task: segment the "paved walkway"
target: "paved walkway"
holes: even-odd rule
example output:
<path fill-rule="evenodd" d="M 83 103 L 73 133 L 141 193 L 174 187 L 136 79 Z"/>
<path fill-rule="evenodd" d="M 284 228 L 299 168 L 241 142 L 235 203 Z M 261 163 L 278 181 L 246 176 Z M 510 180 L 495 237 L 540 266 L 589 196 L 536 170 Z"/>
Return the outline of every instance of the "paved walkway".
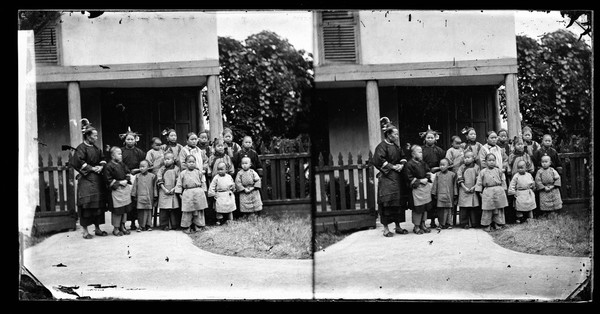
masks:
<path fill-rule="evenodd" d="M 312 260 L 294 260 L 258 259 L 218 255 L 204 251 L 195 246 L 189 236 L 179 231 L 164 231 L 156 230 L 117 237 L 111 235 L 87 240 L 82 239 L 80 227 L 76 231 L 59 233 L 24 251 L 24 264 L 53 294 L 57 298 L 77 298 L 77 296 L 56 290 L 58 286 L 79 286 L 74 291 L 80 296 L 95 299 L 111 298 L 128 299 L 307 299 L 312 298 Z M 94 288 L 93 284 L 117 287 L 111 288 Z M 112 231 L 112 227 L 103 224 L 103 229 L 108 232 Z M 61 263 L 67 267 L 53 266 Z"/>
<path fill-rule="evenodd" d="M 463 300 L 467 299 L 488 300 L 564 300 L 584 281 L 591 270 L 591 258 L 547 256 L 521 253 L 503 248 L 493 242 L 491 235 L 480 229 L 459 229 L 443 230 L 439 233 L 434 228 L 430 234 L 417 235 L 412 233 L 413 224 L 408 222 L 400 225 L 412 232 L 387 238 L 382 236 L 382 226 L 378 223 L 376 229 L 362 231 L 351 234 L 342 241 L 315 253 L 315 297 L 329 299 L 358 299 Z M 412 219 L 407 211 L 407 220 Z"/>

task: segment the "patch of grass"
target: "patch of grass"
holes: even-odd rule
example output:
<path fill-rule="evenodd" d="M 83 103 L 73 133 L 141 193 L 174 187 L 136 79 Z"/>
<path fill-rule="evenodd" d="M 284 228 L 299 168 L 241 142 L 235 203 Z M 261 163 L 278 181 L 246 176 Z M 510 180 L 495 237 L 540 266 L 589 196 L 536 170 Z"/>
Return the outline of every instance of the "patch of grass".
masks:
<path fill-rule="evenodd" d="M 317 251 L 322 250 L 344 239 L 344 238 L 350 234 L 348 233 L 335 232 L 329 231 L 324 232 L 320 232 L 315 235 L 315 244 L 314 242 L 315 249 L 313 250 Z"/>
<path fill-rule="evenodd" d="M 294 217 L 250 216 L 231 221 L 221 226 L 208 226 L 203 230 L 190 235 L 195 245 L 209 252 L 231 256 L 258 258 L 281 259 L 312 259 L 311 241 L 312 235 L 310 218 Z"/>
<path fill-rule="evenodd" d="M 525 253 L 547 255 L 580 257 L 589 256 L 591 253 L 591 244 L 590 237 L 591 233 L 590 214 L 589 210 L 585 209 L 558 213 L 551 213 L 545 217 L 541 217 L 522 224 L 510 225 L 500 230 L 494 231 L 490 233 L 496 243 L 506 248 Z"/>

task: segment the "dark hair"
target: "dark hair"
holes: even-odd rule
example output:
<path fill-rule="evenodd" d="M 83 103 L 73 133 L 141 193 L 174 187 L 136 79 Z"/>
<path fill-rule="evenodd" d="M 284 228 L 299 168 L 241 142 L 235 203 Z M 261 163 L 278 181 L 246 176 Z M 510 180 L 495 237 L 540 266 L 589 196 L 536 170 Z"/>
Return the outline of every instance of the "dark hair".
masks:
<path fill-rule="evenodd" d="M 187 155 L 185 159 L 186 164 L 190 158 L 194 158 L 194 161 L 196 161 L 196 159 L 194 155 L 190 154 L 191 155 Z"/>
<path fill-rule="evenodd" d="M 224 128 L 222 134 L 223 136 L 228 133 L 232 135 L 233 137 L 233 131 L 229 128 Z"/>
<path fill-rule="evenodd" d="M 490 153 L 489 152 L 486 156 L 485 160 L 487 160 L 490 156 L 494 157 L 494 160 L 496 160 L 496 156 L 494 154 Z"/>
<path fill-rule="evenodd" d="M 151 141 L 152 141 L 153 145 L 158 139 L 159 142 L 160 140 L 162 144 L 162 140 L 158 137 L 153 137 Z"/>
<path fill-rule="evenodd" d="M 445 158 L 443 158 L 440 160 L 440 164 L 442 160 L 443 162 L 445 160 L 448 164 L 449 165 L 450 163 L 449 159 Z"/>
<path fill-rule="evenodd" d="M 490 131 L 488 131 L 487 134 L 486 138 L 489 138 L 492 133 L 497 134 L 496 131 L 492 130 Z"/>
<path fill-rule="evenodd" d="M 209 130 L 205 129 L 203 130 L 199 132 L 198 131 L 198 136 L 201 134 L 206 134 L 208 137 L 209 133 Z"/>
<path fill-rule="evenodd" d="M 117 149 L 121 150 L 121 148 L 116 146 L 112 146 L 110 149 L 110 155 L 112 156 Z"/>
<path fill-rule="evenodd" d="M 398 130 L 397 129 L 394 125 L 390 124 L 389 124 L 385 127 L 384 132 L 384 136 L 386 136 L 386 137 L 390 135 L 394 130 Z"/>
<path fill-rule="evenodd" d="M 410 149 L 411 150 L 411 154 L 412 154 L 418 146 L 419 148 L 422 146 L 415 144 L 413 144 Z"/>
<path fill-rule="evenodd" d="M 451 142 L 453 142 L 457 139 L 459 139 L 461 138 L 457 135 L 453 135 L 451 138 Z M 461 141 L 462 143 L 462 140 Z"/>
<path fill-rule="evenodd" d="M 224 145 L 224 141 L 223 138 L 219 137 L 220 138 L 215 138 L 215 140 L 213 142 L 213 148 L 217 148 L 216 147 L 219 143 Z"/>
<path fill-rule="evenodd" d="M 144 159 L 140 161 L 140 166 L 142 162 L 146 162 L 149 167 L 151 164 L 147 159 Z"/>
<path fill-rule="evenodd" d="M 90 137 L 93 132 L 93 131 L 97 131 L 97 129 L 91 126 L 87 126 L 83 132 L 83 136 L 84 140 Z"/>
<path fill-rule="evenodd" d="M 189 139 L 192 135 L 196 135 L 197 136 L 195 132 L 189 132 L 187 135 L 187 139 Z"/>
<path fill-rule="evenodd" d="M 532 129 L 528 126 L 524 126 L 522 129 L 522 133 L 525 133 L 525 131 L 528 131 L 533 134 L 533 133 Z"/>

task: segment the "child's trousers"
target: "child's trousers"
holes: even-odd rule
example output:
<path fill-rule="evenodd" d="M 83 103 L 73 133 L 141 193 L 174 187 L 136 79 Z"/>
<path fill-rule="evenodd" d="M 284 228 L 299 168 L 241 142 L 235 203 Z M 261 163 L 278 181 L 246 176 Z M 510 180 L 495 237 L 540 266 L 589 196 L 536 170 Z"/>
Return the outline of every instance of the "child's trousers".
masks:
<path fill-rule="evenodd" d="M 180 208 L 174 208 L 168 209 L 160 208 L 159 211 L 159 224 L 162 228 L 166 227 L 170 225 L 171 228 L 176 228 L 180 225 L 181 221 L 181 212 Z"/>
<path fill-rule="evenodd" d="M 440 226 L 444 226 L 450 223 L 451 219 L 451 214 L 452 208 L 450 207 L 437 207 L 436 211 L 438 219 L 439 224 Z"/>
<path fill-rule="evenodd" d="M 227 219 L 225 220 L 233 220 L 233 212 L 229 212 L 231 213 L 224 213 L 226 214 L 220 213 L 216 213 L 216 218 L 219 220 L 225 218 Z"/>
<path fill-rule="evenodd" d="M 464 225 L 468 225 L 470 227 L 475 227 L 479 226 L 481 219 L 481 209 L 478 207 L 460 207 L 459 212 L 459 216 L 460 224 L 464 226 Z"/>
<path fill-rule="evenodd" d="M 137 209 L 138 215 L 138 222 L 140 227 L 148 227 L 152 226 L 152 209 Z"/>
<path fill-rule="evenodd" d="M 426 219 L 427 220 L 428 213 L 429 212 L 425 211 L 421 213 L 416 213 L 414 210 L 412 213 L 412 221 L 415 227 L 418 227 L 425 224 Z"/>
<path fill-rule="evenodd" d="M 111 222 L 113 227 L 118 229 L 119 227 L 120 229 L 121 225 L 126 223 L 127 221 L 127 213 L 121 214 L 122 215 L 111 213 Z"/>
<path fill-rule="evenodd" d="M 205 226 L 205 223 L 204 210 L 194 210 L 196 211 L 186 212 L 182 212 L 181 227 L 186 228 L 191 227 L 192 223 L 197 226 Z"/>
<path fill-rule="evenodd" d="M 505 225 L 504 208 L 496 208 L 498 209 L 488 210 L 482 210 L 481 225 L 484 226 L 488 226 L 490 225 L 492 221 L 498 225 Z"/>

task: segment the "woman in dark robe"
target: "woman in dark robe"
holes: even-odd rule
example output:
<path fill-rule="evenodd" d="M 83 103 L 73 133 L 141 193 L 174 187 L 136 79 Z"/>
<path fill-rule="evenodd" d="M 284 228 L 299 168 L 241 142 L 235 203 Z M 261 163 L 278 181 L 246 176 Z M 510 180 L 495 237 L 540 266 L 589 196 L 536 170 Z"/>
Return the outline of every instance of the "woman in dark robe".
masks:
<path fill-rule="evenodd" d="M 80 224 L 83 228 L 83 239 L 90 239 L 94 237 L 88 232 L 88 226 L 93 224 L 95 227 L 95 235 L 100 236 L 106 236 L 107 232 L 101 230 L 100 225 L 105 223 L 104 213 L 107 207 L 107 192 L 105 183 L 102 174 L 103 168 L 106 162 L 103 158 L 103 151 L 95 145 L 98 138 L 98 131 L 88 123 L 85 118 L 81 122 L 86 124 L 82 127 L 84 141 L 76 148 L 75 153 L 70 161 L 71 166 L 79 173 L 77 176 L 78 183 L 77 194 L 77 201 Z"/>
<path fill-rule="evenodd" d="M 136 146 L 136 145 L 139 140 L 139 134 L 128 129 L 126 133 L 120 135 L 125 142 L 123 147 L 121 147 L 122 153 L 122 162 L 130 169 L 132 177 L 139 173 L 139 166 L 141 161 L 145 159 L 146 153 Z M 134 206 L 132 206 L 131 210 L 128 214 L 127 218 L 131 222 L 130 227 L 131 230 L 135 230 L 137 229 L 135 221 L 137 220 L 137 208 Z"/>
<path fill-rule="evenodd" d="M 377 175 L 378 181 L 378 195 L 377 200 L 380 217 L 380 221 L 384 227 L 383 236 L 392 238 L 393 234 L 388 228 L 388 224 L 395 223 L 395 232 L 399 234 L 408 234 L 407 230 L 400 227 L 400 223 L 405 221 L 405 211 L 407 207 L 408 197 L 406 183 L 401 173 L 406 161 L 403 150 L 399 144 L 399 133 L 397 128 L 392 125 L 387 125 L 384 130 L 385 139 L 376 147 L 372 162 L 375 168 L 380 171 Z"/>

